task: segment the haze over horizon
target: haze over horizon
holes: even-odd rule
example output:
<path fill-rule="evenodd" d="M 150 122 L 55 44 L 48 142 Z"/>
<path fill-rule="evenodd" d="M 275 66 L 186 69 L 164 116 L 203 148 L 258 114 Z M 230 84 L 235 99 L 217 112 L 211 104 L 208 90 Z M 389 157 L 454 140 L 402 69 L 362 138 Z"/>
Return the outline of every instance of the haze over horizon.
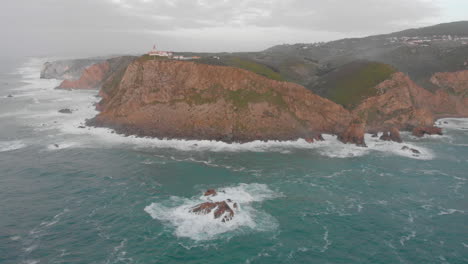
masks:
<path fill-rule="evenodd" d="M 468 19 L 463 11 L 468 9 L 468 2 L 461 0 L 417 0 L 413 1 L 395 0 L 390 1 L 378 0 L 333 1 L 279 0 L 240 1 L 226 0 L 219 1 L 201 0 L 194 1 L 178 0 L 106 0 L 86 1 L 72 0 L 68 1 L 50 0 L 17 0 L 1 4 L 0 13 L 0 29 L 5 40 L 0 43 L 0 55 L 23 56 L 53 55 L 84 56 L 105 55 L 115 53 L 141 53 L 147 51 L 155 42 L 160 49 L 178 51 L 197 51 L 201 52 L 214 51 L 255 51 L 262 50 L 274 45 L 286 43 L 306 43 L 386 33 L 412 28 Z"/>

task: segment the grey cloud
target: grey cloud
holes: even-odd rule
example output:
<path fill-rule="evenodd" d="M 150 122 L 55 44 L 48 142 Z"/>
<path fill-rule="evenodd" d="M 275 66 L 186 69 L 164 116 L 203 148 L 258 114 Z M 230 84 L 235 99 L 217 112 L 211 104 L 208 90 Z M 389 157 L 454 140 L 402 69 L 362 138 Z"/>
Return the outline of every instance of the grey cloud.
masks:
<path fill-rule="evenodd" d="M 340 37 L 348 37 L 392 31 L 417 25 L 426 19 L 438 16 L 439 10 L 433 3 L 426 0 L 331 0 L 326 1 L 310 0 L 70 0 L 15 0 L 0 4 L 0 30 L 4 39 L 0 44 L 0 53 L 16 53 L 35 54 L 60 53 L 87 54 L 94 53 L 141 52 L 155 40 L 164 47 L 176 50 L 198 50 L 202 51 L 217 50 L 256 50 L 266 48 L 270 45 L 286 42 L 309 42 L 327 40 Z"/>

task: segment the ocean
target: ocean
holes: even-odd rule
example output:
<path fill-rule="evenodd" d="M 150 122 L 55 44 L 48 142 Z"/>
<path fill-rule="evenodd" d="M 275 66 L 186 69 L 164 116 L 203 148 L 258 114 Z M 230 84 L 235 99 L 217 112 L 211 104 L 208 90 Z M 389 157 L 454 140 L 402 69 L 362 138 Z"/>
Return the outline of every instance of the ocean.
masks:
<path fill-rule="evenodd" d="M 242 144 L 229 144 L 211 141 L 192 141 L 126 137 L 104 128 L 80 128 L 86 119 L 95 116 L 94 103 L 98 102 L 97 91 L 76 91 L 54 90 L 61 81 L 39 79 L 41 65 L 52 58 L 1 58 L 0 70 L 0 263 L 267 263 L 468 263 L 468 119 L 444 119 L 436 121 L 444 130 L 444 136 L 413 137 L 408 133 L 402 133 L 404 143 L 382 142 L 366 134 L 367 148 L 341 144 L 333 135 L 323 135 L 327 141 L 311 144 L 301 140 L 286 142 L 253 142 Z M 238 202 L 240 209 L 231 222 L 223 223 L 206 216 L 188 213 L 189 208 L 204 201 L 203 192 L 209 188 L 217 188 L 221 196 Z M 420 155 L 401 149 L 404 145 L 419 150 Z M 72 114 L 58 113 L 63 107 L 73 110 Z"/>

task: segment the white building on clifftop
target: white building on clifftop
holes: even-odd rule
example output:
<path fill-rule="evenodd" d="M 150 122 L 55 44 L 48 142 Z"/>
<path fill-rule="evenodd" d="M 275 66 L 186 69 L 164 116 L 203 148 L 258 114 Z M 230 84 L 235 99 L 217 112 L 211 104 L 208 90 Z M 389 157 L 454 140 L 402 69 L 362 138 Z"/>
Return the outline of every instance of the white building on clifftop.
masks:
<path fill-rule="evenodd" d="M 151 56 L 169 57 L 172 57 L 173 53 L 168 51 L 159 51 L 156 49 L 156 45 L 154 45 L 152 50 L 148 52 L 148 55 Z"/>

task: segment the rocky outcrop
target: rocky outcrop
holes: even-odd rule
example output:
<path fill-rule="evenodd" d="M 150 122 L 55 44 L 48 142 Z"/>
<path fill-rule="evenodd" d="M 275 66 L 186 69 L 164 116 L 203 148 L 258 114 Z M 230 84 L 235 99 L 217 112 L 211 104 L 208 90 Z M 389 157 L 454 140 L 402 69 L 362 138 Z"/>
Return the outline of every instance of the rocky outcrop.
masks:
<path fill-rule="evenodd" d="M 365 132 L 365 123 L 359 120 L 354 120 L 345 131 L 338 135 L 338 139 L 342 142 L 346 144 L 349 143 L 355 144 L 358 146 L 366 147 L 364 136 Z"/>
<path fill-rule="evenodd" d="M 203 139 L 228 141 L 275 140 L 287 140 L 312 137 L 320 133 L 340 133 L 347 125 L 351 119 L 351 114 L 339 105 L 316 95 L 297 84 L 272 80 L 248 71 L 231 67 L 207 65 L 199 63 L 163 60 L 148 60 L 141 58 L 131 63 L 122 74 L 106 82 L 100 92 L 103 99 L 97 108 L 102 112 L 87 123 L 91 125 L 112 127 L 121 133 L 166 138 Z"/>
<path fill-rule="evenodd" d="M 127 67 L 129 63 L 135 59 L 136 57 L 126 56 L 109 59 L 89 66 L 84 69 L 81 75 L 78 79 L 66 79 L 56 88 L 61 89 L 99 89 L 102 85 L 105 82 L 116 74 L 117 74 Z"/>
<path fill-rule="evenodd" d="M 216 196 L 217 194 L 216 190 L 212 189 L 208 189 L 204 194 L 204 196 Z"/>
<path fill-rule="evenodd" d="M 65 108 L 63 109 L 61 109 L 57 112 L 64 114 L 71 114 L 73 111 L 71 109 Z"/>
<path fill-rule="evenodd" d="M 468 116 L 468 101 L 461 96 L 449 94 L 444 89 L 440 89 L 432 93 L 413 82 L 409 77 L 402 73 L 394 73 L 391 78 L 381 83 L 376 88 L 379 94 L 366 99 L 352 111 L 355 115 L 366 121 L 366 131 L 385 131 L 393 127 L 397 129 L 411 130 L 416 127 L 425 126 L 432 126 L 436 118 L 447 117 L 461 117 Z M 468 87 L 463 88 L 468 90 Z"/>
<path fill-rule="evenodd" d="M 234 216 L 234 212 L 232 208 L 230 207 L 226 201 L 221 201 L 223 202 L 206 202 L 198 205 L 194 207 L 189 211 L 196 214 L 201 214 L 205 215 L 209 214 L 213 211 L 214 218 L 218 220 L 220 217 L 222 222 L 226 222 L 232 220 Z"/>
<path fill-rule="evenodd" d="M 105 61 L 101 63 L 95 64 L 86 68 L 83 72 L 81 76 L 78 80 L 65 80 L 56 88 L 63 89 L 98 89 L 101 85 L 103 81 L 104 81 L 110 70 L 109 62 Z"/>
<path fill-rule="evenodd" d="M 396 142 L 401 143 L 402 141 L 399 130 L 395 127 L 392 128 L 387 131 L 384 131 L 381 137 L 380 136 L 380 140 L 388 141 L 392 141 Z"/>
<path fill-rule="evenodd" d="M 102 58 L 93 58 L 89 59 L 85 59 L 63 60 L 51 62 L 46 62 L 41 69 L 40 78 L 44 79 L 75 80 L 79 79 L 86 68 L 94 64 L 103 62 L 106 59 Z"/>
<path fill-rule="evenodd" d="M 319 141 L 324 141 L 324 139 L 322 135 L 323 134 L 317 134 L 313 135 L 309 137 L 308 136 L 305 140 L 309 143 L 313 143 Z"/>
<path fill-rule="evenodd" d="M 401 149 L 401 150 L 405 150 L 410 151 L 414 154 L 419 154 L 422 153 L 418 150 L 413 148 L 411 148 L 407 146 L 403 146 Z"/>
<path fill-rule="evenodd" d="M 442 135 L 442 129 L 438 127 L 433 126 L 430 126 L 426 127 L 415 127 L 412 133 L 413 135 L 418 137 L 422 137 L 425 135 Z"/>
<path fill-rule="evenodd" d="M 431 83 L 443 89 L 449 93 L 459 96 L 466 97 L 468 96 L 468 70 L 461 70 L 463 71 L 451 72 L 437 73 L 432 76 L 430 80 Z"/>

